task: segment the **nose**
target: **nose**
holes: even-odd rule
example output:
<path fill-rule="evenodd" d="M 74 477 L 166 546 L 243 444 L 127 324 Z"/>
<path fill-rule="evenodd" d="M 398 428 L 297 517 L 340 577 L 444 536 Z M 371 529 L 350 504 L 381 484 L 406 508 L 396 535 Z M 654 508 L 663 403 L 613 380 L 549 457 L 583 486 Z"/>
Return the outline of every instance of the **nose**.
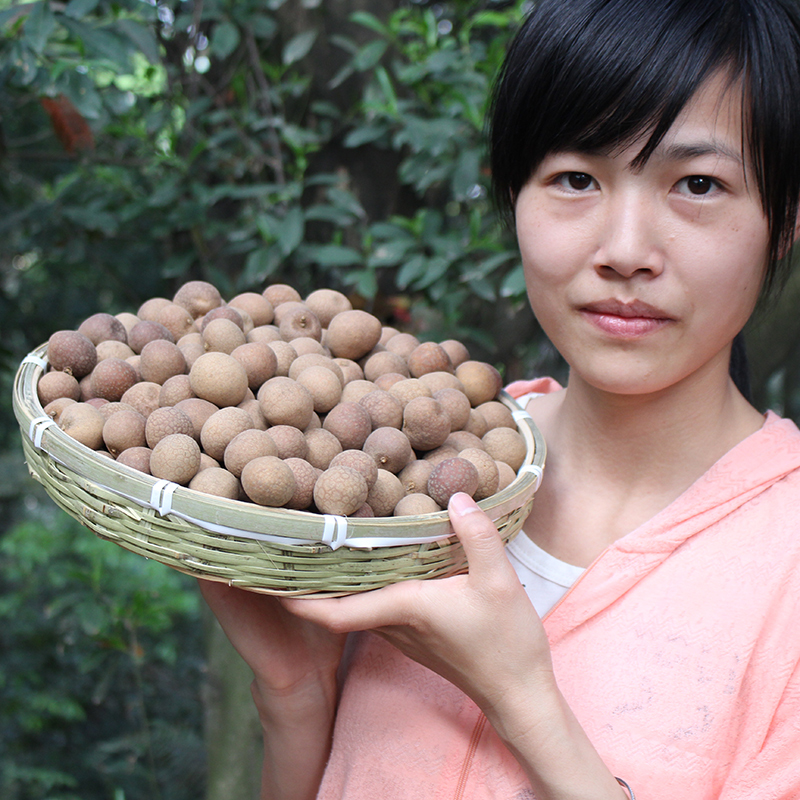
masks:
<path fill-rule="evenodd" d="M 639 274 L 654 277 L 663 272 L 664 260 L 658 214 L 653 202 L 646 197 L 645 193 L 632 190 L 621 192 L 606 198 L 600 220 L 597 249 L 595 255 L 595 266 L 598 271 L 609 274 L 615 273 L 622 277 L 629 278 Z"/>

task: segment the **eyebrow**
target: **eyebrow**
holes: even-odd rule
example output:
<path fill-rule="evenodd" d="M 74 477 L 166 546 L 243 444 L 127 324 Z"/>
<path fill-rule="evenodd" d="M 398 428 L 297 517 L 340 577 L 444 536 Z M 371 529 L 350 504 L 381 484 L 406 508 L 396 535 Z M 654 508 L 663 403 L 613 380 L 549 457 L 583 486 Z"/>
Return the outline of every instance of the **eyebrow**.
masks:
<path fill-rule="evenodd" d="M 722 157 L 733 161 L 739 165 L 743 165 L 743 160 L 741 154 L 718 142 L 689 142 L 685 143 L 674 143 L 656 148 L 656 153 L 665 159 L 680 161 L 710 155 Z"/>

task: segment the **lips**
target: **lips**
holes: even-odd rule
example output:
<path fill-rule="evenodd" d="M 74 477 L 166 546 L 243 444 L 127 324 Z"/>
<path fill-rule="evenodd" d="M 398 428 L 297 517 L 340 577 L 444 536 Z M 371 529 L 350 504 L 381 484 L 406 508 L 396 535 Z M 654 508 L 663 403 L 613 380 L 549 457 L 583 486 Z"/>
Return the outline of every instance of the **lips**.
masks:
<path fill-rule="evenodd" d="M 580 312 L 598 329 L 612 337 L 629 339 L 641 337 L 654 332 L 669 324 L 673 319 L 668 313 L 656 307 L 638 300 L 624 301 L 612 298 L 587 304 L 579 308 Z"/>

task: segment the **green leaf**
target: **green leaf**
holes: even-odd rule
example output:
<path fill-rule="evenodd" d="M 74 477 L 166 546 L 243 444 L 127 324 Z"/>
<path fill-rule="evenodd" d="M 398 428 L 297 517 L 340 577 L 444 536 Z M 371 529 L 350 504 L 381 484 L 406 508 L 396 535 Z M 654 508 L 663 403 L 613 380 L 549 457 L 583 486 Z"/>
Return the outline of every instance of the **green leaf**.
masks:
<path fill-rule="evenodd" d="M 99 3 L 99 0 L 70 0 L 63 12 L 66 15 L 75 19 L 81 19 L 96 9 Z"/>
<path fill-rule="evenodd" d="M 344 146 L 348 148 L 356 148 L 369 143 L 376 141 L 382 137 L 387 133 L 387 126 L 380 124 L 374 125 L 363 125 L 356 128 L 349 132 L 344 139 Z"/>
<path fill-rule="evenodd" d="M 277 246 L 259 247 L 250 253 L 246 260 L 242 276 L 242 285 L 256 286 L 262 283 L 270 276 L 275 273 L 282 262 L 282 254 Z"/>
<path fill-rule="evenodd" d="M 160 62 L 161 56 L 158 42 L 151 28 L 141 24 L 132 19 L 120 19 L 114 23 L 114 28 L 133 43 L 139 52 L 141 52 L 151 64 L 156 64 Z"/>
<path fill-rule="evenodd" d="M 500 288 L 500 293 L 502 297 L 518 297 L 524 295 L 526 291 L 526 287 L 523 267 L 518 264 L 506 277 L 503 281 Z"/>
<path fill-rule="evenodd" d="M 305 230 L 305 223 L 302 209 L 295 207 L 289 209 L 281 223 L 278 232 L 277 242 L 281 252 L 286 257 L 295 250 L 302 242 Z"/>
<path fill-rule="evenodd" d="M 129 49 L 123 39 L 108 29 L 92 27 L 74 19 L 64 16 L 61 21 L 74 37 L 81 41 L 88 56 L 108 60 L 127 72 L 130 68 Z"/>
<path fill-rule="evenodd" d="M 350 15 L 350 20 L 355 23 L 374 31 L 385 37 L 389 37 L 390 33 L 387 27 L 376 17 L 368 12 L 362 11 L 356 11 Z"/>
<path fill-rule="evenodd" d="M 308 260 L 323 267 L 337 267 L 350 266 L 362 263 L 362 255 L 356 250 L 350 247 L 333 244 L 325 245 L 306 245 L 302 248 L 304 257 L 308 258 Z"/>
<path fill-rule="evenodd" d="M 287 66 L 299 61 L 309 53 L 318 35 L 318 31 L 314 30 L 308 30 L 294 36 L 284 47 L 282 54 L 282 63 Z"/>
<path fill-rule="evenodd" d="M 263 14 L 255 14 L 251 16 L 248 22 L 249 27 L 255 37 L 263 39 L 272 39 L 278 30 L 278 26 L 274 19 Z"/>
<path fill-rule="evenodd" d="M 427 265 L 427 260 L 421 255 L 415 255 L 404 264 L 398 272 L 396 278 L 397 285 L 401 289 L 406 289 L 415 281 L 423 276 Z"/>
<path fill-rule="evenodd" d="M 33 4 L 24 26 L 24 38 L 33 51 L 38 54 L 42 53 L 50 35 L 56 27 L 56 21 L 50 7 L 48 0 L 41 0 Z"/>
<path fill-rule="evenodd" d="M 210 48 L 212 53 L 223 59 L 231 55 L 239 45 L 241 38 L 238 27 L 233 23 L 229 21 L 223 21 L 215 26 L 211 39 Z"/>
<path fill-rule="evenodd" d="M 382 40 L 376 40 L 367 44 L 356 53 L 352 61 L 353 68 L 359 71 L 366 71 L 370 70 L 377 65 L 383 56 L 387 49 L 388 43 Z"/>

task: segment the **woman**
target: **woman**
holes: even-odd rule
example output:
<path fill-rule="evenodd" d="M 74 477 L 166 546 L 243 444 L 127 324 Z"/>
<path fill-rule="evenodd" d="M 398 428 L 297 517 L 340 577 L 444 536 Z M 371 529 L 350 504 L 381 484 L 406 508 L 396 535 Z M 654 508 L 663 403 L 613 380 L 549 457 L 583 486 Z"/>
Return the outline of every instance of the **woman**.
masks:
<path fill-rule="evenodd" d="M 265 730 L 264 798 L 614 798 L 800 798 L 800 638 L 793 634 L 800 611 L 800 432 L 792 423 L 754 409 L 729 377 L 731 346 L 765 290 L 777 288 L 795 233 L 800 193 L 800 111 L 793 95 L 800 82 L 800 14 L 791 0 L 542 0 L 534 9 L 511 48 L 496 90 L 492 114 L 492 165 L 497 197 L 514 216 L 532 309 L 571 369 L 566 390 L 544 381 L 509 386 L 526 404 L 549 445 L 547 472 L 521 536 L 505 551 L 491 522 L 462 494 L 450 501 L 450 517 L 469 558 L 469 574 L 438 581 L 401 583 L 366 595 L 320 600 L 277 600 L 204 584 L 206 598 L 255 675 L 254 696 Z M 346 636 L 350 631 L 373 631 L 354 638 L 344 660 Z"/>

